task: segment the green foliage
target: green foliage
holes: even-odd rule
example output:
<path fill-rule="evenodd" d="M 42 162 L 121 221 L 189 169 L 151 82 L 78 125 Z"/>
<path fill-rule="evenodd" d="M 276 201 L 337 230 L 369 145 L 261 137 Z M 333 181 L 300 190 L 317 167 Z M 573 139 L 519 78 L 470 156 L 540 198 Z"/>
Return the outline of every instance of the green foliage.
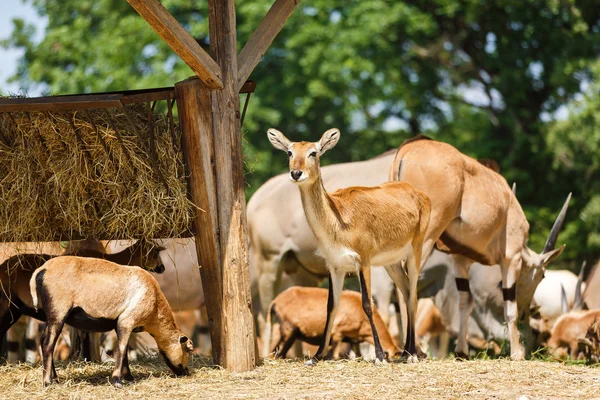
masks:
<path fill-rule="evenodd" d="M 453 144 L 471 156 L 496 159 L 509 182 L 517 181 L 518 197 L 530 218 L 532 247 L 540 251 L 554 218 L 569 190 L 574 192 L 567 228 L 559 240 L 570 244 L 562 260 L 598 257 L 600 253 L 600 198 L 597 192 L 599 130 L 593 125 L 598 109 L 598 97 L 575 98 L 583 83 L 591 83 L 600 71 L 592 66 L 600 51 L 600 8 L 595 0 L 503 0 L 485 1 L 430 0 L 400 1 L 374 0 L 315 0 L 300 4 L 251 77 L 257 82 L 243 130 L 249 196 L 268 178 L 286 169 L 284 155 L 277 156 L 264 136 L 267 128 L 274 125 L 295 140 L 315 140 L 327 127 L 338 126 L 343 134 L 337 149 L 327 154 L 326 163 L 366 159 L 398 145 L 406 138 L 421 132 Z M 50 93 L 57 94 L 166 86 L 193 74 L 124 0 L 31 0 L 40 13 L 48 15 L 49 23 L 41 43 L 32 42 L 32 28 L 23 21 L 14 21 L 14 32 L 4 45 L 26 50 L 15 79 L 25 86 L 44 84 Z M 204 48 L 208 48 L 207 5 L 204 1 L 164 0 L 164 4 Z M 237 4 L 238 40 L 240 50 L 271 5 L 273 0 L 254 0 Z M 555 123 L 541 118 L 571 103 L 572 119 Z"/>

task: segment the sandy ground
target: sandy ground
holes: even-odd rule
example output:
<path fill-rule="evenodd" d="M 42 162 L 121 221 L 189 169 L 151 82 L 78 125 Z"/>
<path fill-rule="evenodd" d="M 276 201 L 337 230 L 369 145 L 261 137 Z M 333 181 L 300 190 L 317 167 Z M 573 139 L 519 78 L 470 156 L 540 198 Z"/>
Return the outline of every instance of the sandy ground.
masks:
<path fill-rule="evenodd" d="M 81 398 L 116 399 L 186 399 L 190 398 L 217 399 L 275 399 L 322 398 L 369 399 L 414 398 L 418 399 L 463 398 L 523 399 L 550 398 L 600 398 L 600 371 L 596 366 L 572 365 L 555 362 L 536 361 L 514 362 L 506 360 L 483 360 L 460 362 L 451 360 L 422 362 L 417 364 L 394 363 L 379 365 L 364 361 L 335 361 L 322 362 L 315 367 L 305 367 L 302 361 L 268 361 L 253 371 L 244 373 L 233 373 L 208 366 L 207 360 L 194 357 L 191 376 L 182 378 L 174 378 L 162 361 L 155 359 L 133 364 L 132 369 L 137 381 L 118 390 L 108 383 L 112 364 L 94 365 L 79 363 L 57 364 L 60 382 L 46 389 L 41 386 L 41 366 L 16 365 L 0 367 L 0 399 L 77 399 Z"/>

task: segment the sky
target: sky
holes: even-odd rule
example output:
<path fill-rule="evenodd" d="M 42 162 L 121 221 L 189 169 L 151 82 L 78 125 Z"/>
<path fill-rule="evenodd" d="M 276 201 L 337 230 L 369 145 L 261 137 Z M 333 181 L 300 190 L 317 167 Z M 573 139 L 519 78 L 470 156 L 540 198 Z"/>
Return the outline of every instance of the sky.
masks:
<path fill-rule="evenodd" d="M 40 37 L 47 23 L 45 18 L 38 16 L 31 4 L 29 2 L 24 4 L 22 0 L 0 0 L 0 40 L 4 40 L 11 35 L 13 28 L 12 20 L 15 18 L 22 18 L 27 22 L 35 24 L 37 33 Z M 17 84 L 8 84 L 6 80 L 16 72 L 18 59 L 23 53 L 14 49 L 8 50 L 0 47 L 0 91 L 11 93 L 18 93 L 20 88 Z M 30 91 L 28 95 L 33 96 L 41 94 Z"/>

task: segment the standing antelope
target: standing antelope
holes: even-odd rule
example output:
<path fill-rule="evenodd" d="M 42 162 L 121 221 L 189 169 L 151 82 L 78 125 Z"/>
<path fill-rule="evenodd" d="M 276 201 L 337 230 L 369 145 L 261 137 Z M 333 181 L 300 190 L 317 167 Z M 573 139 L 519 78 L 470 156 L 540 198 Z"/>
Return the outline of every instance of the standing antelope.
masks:
<path fill-rule="evenodd" d="M 280 132 L 274 129 L 268 129 L 268 137 L 274 147 L 287 153 L 289 157 L 290 177 L 298 186 L 307 220 L 317 240 L 319 253 L 325 259 L 329 273 L 329 288 L 326 329 L 318 351 L 308 364 L 313 365 L 326 355 L 346 273 L 357 273 L 360 281 L 363 309 L 369 320 L 373 334 L 377 359 L 383 361 L 384 355 L 373 319 L 370 279 L 370 265 L 386 265 L 386 270 L 405 298 L 408 312 L 408 324 L 407 343 L 405 347 L 409 361 L 416 361 L 416 344 L 414 327 L 417 304 L 417 283 L 421 262 L 421 251 L 429 220 L 430 201 L 424 193 L 403 182 L 392 182 L 373 187 L 349 187 L 330 194 L 325 191 L 320 171 L 319 159 L 322 155 L 337 144 L 340 134 L 339 129 L 330 129 L 323 134 L 319 142 L 291 142 Z M 400 264 L 406 258 L 406 269 Z"/>
<path fill-rule="evenodd" d="M 424 241 L 421 260 L 425 261 L 436 243 L 440 249 L 452 253 L 456 267 L 456 285 L 460 295 L 460 318 L 459 335 L 456 347 L 456 354 L 467 359 L 467 337 L 468 321 L 473 305 L 469 284 L 469 268 L 474 261 L 486 265 L 500 264 L 501 268 L 505 319 L 508 325 L 512 360 L 523 360 L 525 355 L 516 322 L 520 315 L 526 323 L 529 318 L 529 307 L 536 288 L 543 277 L 546 266 L 560 255 L 565 246 L 555 249 L 556 241 L 564 220 L 571 194 L 567 199 L 551 231 L 542 253 L 538 254 L 528 247 L 529 224 L 523 211 L 511 188 L 500 174 L 476 160 L 461 153 L 451 145 L 420 136 L 406 141 L 398 149 L 390 170 L 390 179 L 407 182 L 422 191 L 432 199 L 431 219 Z M 526 334 L 531 332 L 525 323 Z"/>

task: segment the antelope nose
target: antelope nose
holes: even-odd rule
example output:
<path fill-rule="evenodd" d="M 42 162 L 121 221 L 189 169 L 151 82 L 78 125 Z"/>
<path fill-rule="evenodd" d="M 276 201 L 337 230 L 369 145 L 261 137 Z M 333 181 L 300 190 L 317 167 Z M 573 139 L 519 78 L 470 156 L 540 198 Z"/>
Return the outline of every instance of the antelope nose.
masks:
<path fill-rule="evenodd" d="M 300 170 L 293 170 L 290 172 L 293 180 L 297 181 L 301 176 L 303 172 Z"/>

